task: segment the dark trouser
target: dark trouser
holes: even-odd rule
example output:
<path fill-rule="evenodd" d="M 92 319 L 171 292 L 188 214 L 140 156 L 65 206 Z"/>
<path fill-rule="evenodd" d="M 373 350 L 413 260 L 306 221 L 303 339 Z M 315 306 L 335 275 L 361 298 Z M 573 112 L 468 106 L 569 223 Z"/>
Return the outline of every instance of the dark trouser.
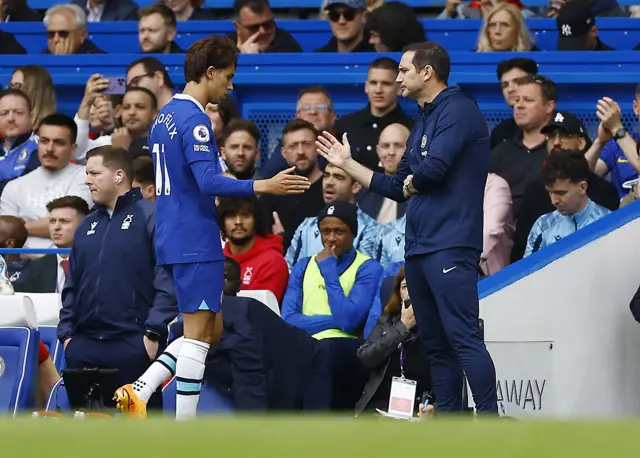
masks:
<path fill-rule="evenodd" d="M 151 364 L 143 343 L 143 335 L 114 340 L 98 340 L 83 336 L 73 336 L 65 351 L 66 367 L 70 369 L 95 368 L 104 369 L 118 369 L 118 373 L 113 377 L 114 383 L 113 392 L 122 385 L 133 383 L 142 375 Z M 158 389 L 148 402 L 148 409 L 162 409 L 162 393 Z M 115 402 L 110 399 L 104 399 L 105 405 L 115 407 Z M 164 350 L 160 347 L 159 354 Z"/>
<path fill-rule="evenodd" d="M 479 413 L 497 413 L 496 373 L 494 365 L 481 336 L 479 327 L 478 268 L 480 252 L 466 248 L 454 248 L 425 255 L 409 256 L 406 261 L 406 279 L 420 335 L 429 356 L 434 393 L 439 412 L 458 412 L 463 410 L 463 370 L 467 378 Z"/>
<path fill-rule="evenodd" d="M 338 410 L 353 411 L 356 403 L 360 397 L 365 384 L 368 379 L 369 374 L 357 357 L 357 349 L 365 342 L 364 339 L 344 338 L 329 338 L 318 341 L 328 357 L 330 362 L 332 377 L 332 399 L 331 406 L 333 410 Z"/>

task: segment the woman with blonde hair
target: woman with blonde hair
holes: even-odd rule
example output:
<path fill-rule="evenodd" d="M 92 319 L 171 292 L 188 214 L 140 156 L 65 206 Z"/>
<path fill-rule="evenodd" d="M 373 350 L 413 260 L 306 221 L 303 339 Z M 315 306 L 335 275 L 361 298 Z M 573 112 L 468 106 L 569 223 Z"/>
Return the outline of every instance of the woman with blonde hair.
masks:
<path fill-rule="evenodd" d="M 515 51 L 519 52 L 534 51 L 538 50 L 535 45 L 524 18 L 519 8 L 509 3 L 501 3 L 493 9 L 490 12 L 483 20 L 478 41 L 477 52 L 486 52 Z"/>
<path fill-rule="evenodd" d="M 30 99 L 32 106 L 32 113 L 33 129 L 37 130 L 42 120 L 47 116 L 56 112 L 56 100 L 55 91 L 51 76 L 44 67 L 35 65 L 24 65 L 16 68 L 13 72 L 9 87 L 22 90 Z"/>

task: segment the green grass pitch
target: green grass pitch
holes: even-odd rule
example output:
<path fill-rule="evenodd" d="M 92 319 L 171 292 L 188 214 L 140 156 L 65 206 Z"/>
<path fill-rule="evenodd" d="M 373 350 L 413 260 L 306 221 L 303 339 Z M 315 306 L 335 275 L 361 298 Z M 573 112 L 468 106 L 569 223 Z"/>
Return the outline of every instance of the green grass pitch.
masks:
<path fill-rule="evenodd" d="M 156 458 L 161 457 L 184 458 L 269 457 L 320 458 L 425 457 L 448 458 L 455 457 L 476 458 L 636 458 L 640 456 L 636 435 L 640 429 L 640 422 L 552 422 L 489 420 L 432 420 L 416 423 L 387 419 L 367 419 L 353 420 L 336 418 L 263 416 L 265 417 L 203 418 L 188 423 L 159 418 L 144 420 L 119 419 L 51 420 L 25 418 L 0 420 L 0 457 L 69 458 L 81 457 L 94 458 Z"/>

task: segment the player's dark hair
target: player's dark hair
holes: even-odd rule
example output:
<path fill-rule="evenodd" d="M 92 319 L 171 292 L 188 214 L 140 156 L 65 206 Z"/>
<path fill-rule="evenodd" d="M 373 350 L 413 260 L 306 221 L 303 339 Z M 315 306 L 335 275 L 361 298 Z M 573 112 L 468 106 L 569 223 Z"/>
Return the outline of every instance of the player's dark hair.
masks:
<path fill-rule="evenodd" d="M 404 47 L 403 52 L 414 52 L 412 63 L 417 71 L 422 71 L 426 66 L 431 66 L 435 74 L 436 79 L 441 82 L 447 84 L 451 66 L 450 55 L 443 47 L 434 42 L 424 42 L 420 43 L 415 43 Z"/>
<path fill-rule="evenodd" d="M 312 131 L 315 137 L 317 138 L 318 132 L 314 125 L 311 123 L 302 119 L 294 118 L 285 125 L 283 129 L 282 136 L 283 140 L 287 134 L 301 130 L 306 129 Z"/>
<path fill-rule="evenodd" d="M 77 139 L 77 126 L 74 120 L 68 116 L 60 113 L 54 113 L 43 118 L 40 124 L 40 128 L 45 125 L 50 126 L 64 127 L 69 130 L 70 138 L 70 143 L 75 144 Z"/>
<path fill-rule="evenodd" d="M 28 111 L 31 112 L 32 110 L 32 104 L 27 94 L 19 89 L 14 88 L 10 88 L 4 90 L 0 92 L 0 100 L 7 96 L 14 96 L 19 97 L 24 99 L 27 105 Z"/>
<path fill-rule="evenodd" d="M 151 104 L 153 109 L 156 110 L 158 109 L 158 102 L 156 97 L 154 93 L 147 89 L 142 87 L 136 86 L 134 87 L 128 87 L 124 95 L 126 95 L 127 93 L 136 92 L 140 92 L 145 94 L 150 98 Z"/>
<path fill-rule="evenodd" d="M 107 168 L 113 171 L 122 170 L 124 173 L 129 184 L 132 182 L 133 176 L 133 162 L 129 153 L 126 149 L 109 145 L 103 145 L 90 150 L 86 155 L 87 162 L 91 157 L 101 157 L 103 161 L 103 165 Z"/>
<path fill-rule="evenodd" d="M 70 208 L 75 210 L 83 216 L 86 216 L 90 210 L 87 202 L 83 199 L 77 196 L 73 196 L 64 196 L 53 200 L 47 203 L 46 207 L 49 212 L 55 209 L 66 208 Z"/>
<path fill-rule="evenodd" d="M 155 4 L 139 9 L 138 14 L 138 20 L 153 14 L 159 14 L 163 19 L 166 25 L 173 28 L 177 28 L 177 21 L 176 16 L 173 10 L 167 6 L 163 4 Z"/>
<path fill-rule="evenodd" d="M 133 179 L 139 183 L 146 186 L 147 185 L 154 184 L 155 182 L 153 159 L 147 156 L 140 156 L 133 159 Z"/>
<path fill-rule="evenodd" d="M 412 7 L 402 2 L 395 1 L 386 3 L 367 14 L 367 18 L 366 29 L 368 33 L 373 32 L 379 34 L 382 44 L 389 48 L 391 52 L 400 52 L 404 47 L 413 43 L 425 41 L 425 33 L 424 28 L 418 19 Z"/>
<path fill-rule="evenodd" d="M 145 70 L 145 74 L 148 76 L 153 76 L 156 72 L 160 72 L 163 77 L 165 85 L 170 89 L 174 89 L 174 85 L 170 77 L 166 68 L 162 62 L 158 59 L 154 57 L 142 57 L 131 62 L 126 69 L 127 74 L 133 67 L 137 65 L 142 64 Z"/>
<path fill-rule="evenodd" d="M 399 73 L 398 66 L 398 62 L 390 58 L 386 57 L 381 57 L 383 58 L 378 58 L 373 61 L 369 66 L 369 70 L 376 69 L 388 70 L 393 72 L 397 77 L 398 71 Z"/>
<path fill-rule="evenodd" d="M 522 85 L 535 84 L 540 88 L 543 100 L 546 102 L 551 101 L 557 101 L 557 88 L 555 83 L 550 79 L 542 75 L 527 75 L 523 77 L 516 80 L 516 85 Z"/>
<path fill-rule="evenodd" d="M 233 14 L 237 17 L 242 9 L 246 7 L 255 14 L 259 15 L 270 9 L 270 5 L 268 0 L 235 0 L 233 6 Z"/>
<path fill-rule="evenodd" d="M 201 39 L 192 44 L 187 51 L 184 66 L 184 75 L 187 83 L 192 81 L 199 82 L 205 75 L 209 67 L 213 67 L 217 70 L 221 70 L 231 66 L 237 67 L 237 51 L 235 43 L 226 36 L 213 36 Z"/>
<path fill-rule="evenodd" d="M 224 238 L 229 239 L 229 234 L 226 233 L 224 221 L 228 217 L 232 217 L 245 210 L 252 214 L 254 219 L 254 227 L 256 235 L 264 237 L 271 232 L 270 223 L 264 207 L 259 199 L 254 196 L 248 197 L 218 197 L 217 211 L 219 216 L 219 224 Z"/>
<path fill-rule="evenodd" d="M 251 121 L 240 118 L 235 118 L 228 122 L 225 126 L 222 133 L 221 139 L 223 144 L 227 140 L 229 136 L 235 132 L 242 131 L 247 132 L 255 141 L 257 146 L 260 140 L 261 134 L 259 129 L 256 124 Z"/>
<path fill-rule="evenodd" d="M 333 103 L 331 95 L 325 87 L 321 85 L 315 85 L 313 86 L 307 87 L 300 90 L 297 99 L 299 101 L 301 97 L 307 94 L 323 94 L 327 98 L 329 107 L 333 110 Z"/>
<path fill-rule="evenodd" d="M 583 152 L 575 150 L 571 151 L 559 151 L 549 155 L 543 167 L 541 174 L 541 180 L 544 185 L 550 186 L 558 180 L 562 180 L 567 179 L 576 184 L 583 181 L 587 181 L 590 173 L 588 164 Z"/>
<path fill-rule="evenodd" d="M 527 58 L 514 58 L 501 61 L 497 67 L 497 77 L 500 82 L 503 75 L 508 72 L 514 69 L 518 69 L 530 75 L 534 75 L 538 74 L 538 66 L 537 62 L 531 59 Z"/>
<path fill-rule="evenodd" d="M 15 244 L 14 248 L 22 248 L 26 242 L 28 236 L 28 232 L 25 225 L 23 220 L 15 216 L 7 215 L 2 215 L 0 218 L 0 223 L 6 224 L 11 228 L 9 229 L 10 237 L 8 238 L 13 238 L 15 240 Z"/>

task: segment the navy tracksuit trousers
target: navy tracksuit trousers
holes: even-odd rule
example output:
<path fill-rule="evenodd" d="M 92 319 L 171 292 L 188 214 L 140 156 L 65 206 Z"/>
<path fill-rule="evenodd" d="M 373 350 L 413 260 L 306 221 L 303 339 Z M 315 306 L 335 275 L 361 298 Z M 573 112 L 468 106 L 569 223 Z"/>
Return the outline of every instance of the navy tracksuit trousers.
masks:
<path fill-rule="evenodd" d="M 123 385 L 132 383 L 140 377 L 152 363 L 149 358 L 143 343 L 143 335 L 134 336 L 115 340 L 99 340 L 76 334 L 72 339 L 65 350 L 66 367 L 70 369 L 95 368 L 106 369 L 118 369 L 118 373 L 114 378 L 113 393 L 118 388 Z M 162 394 L 160 389 L 148 401 L 148 409 L 162 409 Z M 115 406 L 115 402 L 110 399 L 104 399 L 105 404 Z M 161 344 L 158 354 L 165 350 Z"/>
<path fill-rule="evenodd" d="M 480 252 L 470 248 L 451 248 L 428 254 L 408 256 L 406 260 L 406 279 L 421 339 L 429 356 L 434 393 L 439 412 L 460 412 L 463 408 L 464 373 L 467 377 L 478 413 L 497 413 L 496 373 L 493 362 L 487 350 L 479 329 L 478 269 Z"/>

